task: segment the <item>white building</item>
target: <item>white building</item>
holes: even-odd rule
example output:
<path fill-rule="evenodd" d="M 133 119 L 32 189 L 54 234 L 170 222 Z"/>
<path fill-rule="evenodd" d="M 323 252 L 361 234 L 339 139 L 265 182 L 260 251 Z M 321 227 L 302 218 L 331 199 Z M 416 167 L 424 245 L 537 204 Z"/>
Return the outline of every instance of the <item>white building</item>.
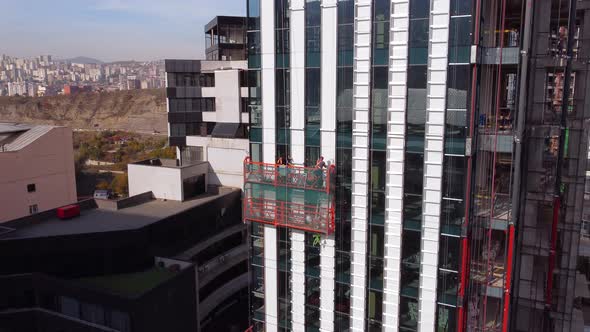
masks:
<path fill-rule="evenodd" d="M 215 186 L 243 187 L 242 162 L 248 154 L 249 144 L 247 129 L 249 122 L 247 103 L 248 89 L 245 85 L 244 76 L 247 65 L 245 61 L 171 60 L 166 60 L 169 140 L 171 146 L 176 146 L 181 166 L 199 161 L 208 161 L 210 166 L 207 184 Z"/>
<path fill-rule="evenodd" d="M 77 201 L 72 138 L 72 130 L 66 127 L 61 127 L 38 125 L 27 125 L 7 123 L 0 123 L 0 223 L 69 204 Z"/>

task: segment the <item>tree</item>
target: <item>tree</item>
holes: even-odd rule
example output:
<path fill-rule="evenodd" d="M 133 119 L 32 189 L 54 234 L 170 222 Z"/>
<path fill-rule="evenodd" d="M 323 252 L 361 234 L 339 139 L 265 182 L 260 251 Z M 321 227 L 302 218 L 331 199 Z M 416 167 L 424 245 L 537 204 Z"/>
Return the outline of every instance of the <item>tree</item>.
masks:
<path fill-rule="evenodd" d="M 110 188 L 108 187 L 110 187 L 108 182 L 104 180 L 102 180 L 96 185 L 96 189 L 101 190 L 105 190 Z"/>
<path fill-rule="evenodd" d="M 128 178 L 126 174 L 117 174 L 113 179 L 111 183 L 111 189 L 115 192 L 121 195 L 126 196 L 128 195 Z"/>

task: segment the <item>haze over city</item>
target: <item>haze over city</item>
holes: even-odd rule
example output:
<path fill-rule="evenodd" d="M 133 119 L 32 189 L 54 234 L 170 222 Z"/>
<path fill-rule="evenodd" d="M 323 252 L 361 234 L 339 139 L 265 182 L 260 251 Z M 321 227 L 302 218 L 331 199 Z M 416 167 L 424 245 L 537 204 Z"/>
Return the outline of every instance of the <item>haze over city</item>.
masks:
<path fill-rule="evenodd" d="M 4 14 L 0 24 L 0 53 L 18 57 L 32 57 L 44 54 L 51 54 L 56 58 L 70 58 L 78 56 L 87 56 L 104 61 L 137 60 L 151 60 L 167 58 L 197 58 L 202 57 L 204 46 L 203 26 L 215 15 L 245 15 L 246 2 L 241 0 L 218 0 L 214 1 L 194 0 L 99 0 L 79 1 L 69 0 L 49 1 L 37 0 L 29 1 L 26 6 L 19 2 L 2 0 L 0 6 Z"/>

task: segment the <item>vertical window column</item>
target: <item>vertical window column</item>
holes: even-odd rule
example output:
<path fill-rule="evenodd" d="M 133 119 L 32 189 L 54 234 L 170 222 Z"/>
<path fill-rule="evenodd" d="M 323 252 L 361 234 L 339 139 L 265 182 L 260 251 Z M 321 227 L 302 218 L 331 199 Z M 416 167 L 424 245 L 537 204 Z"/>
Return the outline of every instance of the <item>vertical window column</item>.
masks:
<path fill-rule="evenodd" d="M 471 1 L 452 0 L 450 6 L 450 21 L 448 55 L 446 108 L 444 138 L 444 149 L 442 193 L 440 228 L 437 292 L 437 304 L 436 327 L 437 331 L 448 332 L 456 330 L 458 317 L 457 300 L 459 285 L 461 254 L 461 230 L 464 220 L 465 204 L 464 206 L 467 157 L 465 157 L 465 143 L 467 135 L 467 110 L 469 106 L 470 85 L 471 81 L 470 76 L 471 71 L 470 58 L 472 21 L 471 16 Z"/>
<path fill-rule="evenodd" d="M 289 40 L 290 32 L 289 26 L 290 22 L 289 15 L 289 0 L 275 0 L 275 63 L 276 67 L 275 86 L 275 94 L 276 143 L 275 160 L 282 158 L 285 164 L 290 154 L 290 120 L 291 116 L 290 107 L 290 53 L 289 48 L 290 44 Z"/>
<path fill-rule="evenodd" d="M 261 329 L 255 331 L 264 331 L 265 313 L 265 301 L 264 278 L 264 228 L 261 224 L 255 223 L 250 223 L 250 268 L 251 274 L 250 288 L 251 292 L 250 297 L 250 308 L 251 326 L 260 327 Z"/>
<path fill-rule="evenodd" d="M 417 331 L 419 318 L 418 299 L 419 301 L 422 227 L 422 199 L 424 168 L 424 141 L 426 116 L 428 47 L 429 39 L 429 24 L 430 0 L 410 0 L 409 16 L 408 66 L 407 71 L 407 96 L 405 120 L 405 144 L 403 186 L 403 209 L 400 278 L 399 331 Z"/>
<path fill-rule="evenodd" d="M 320 110 L 321 96 L 321 0 L 306 0 L 305 9 L 305 165 L 313 167 L 320 155 L 320 136 L 321 114 Z"/>
<path fill-rule="evenodd" d="M 260 23 L 260 0 L 248 0 L 247 9 L 248 13 L 247 26 L 247 35 L 248 69 L 247 75 L 248 97 L 248 110 L 250 114 L 250 155 L 253 161 L 262 162 L 262 133 L 263 129 L 262 116 L 262 91 L 261 86 L 262 82 L 261 71 L 261 46 Z"/>
<path fill-rule="evenodd" d="M 345 331 L 350 328 L 351 262 L 351 206 L 352 164 L 352 124 L 353 68 L 354 22 L 354 0 L 339 0 L 337 6 L 338 17 L 337 36 L 337 58 L 336 69 L 337 73 L 336 86 L 336 184 L 335 248 L 336 250 L 335 303 L 334 331 Z"/>
<path fill-rule="evenodd" d="M 389 70 L 389 40 L 390 0 L 374 0 L 373 5 L 372 51 L 371 96 L 370 122 L 371 134 L 370 139 L 369 206 L 368 245 L 367 260 L 368 264 L 367 271 L 367 309 L 366 313 L 367 323 L 367 331 L 382 331 L 383 301 L 384 238 L 385 204 L 386 156 L 387 119 Z"/>

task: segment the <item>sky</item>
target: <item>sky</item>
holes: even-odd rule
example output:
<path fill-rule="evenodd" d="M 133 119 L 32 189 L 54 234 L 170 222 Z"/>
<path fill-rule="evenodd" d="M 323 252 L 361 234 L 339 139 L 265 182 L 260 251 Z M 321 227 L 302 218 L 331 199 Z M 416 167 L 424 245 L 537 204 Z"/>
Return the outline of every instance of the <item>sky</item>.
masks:
<path fill-rule="evenodd" d="M 203 58 L 205 41 L 204 25 L 217 15 L 246 15 L 246 0 L 32 0 L 26 1 L 0 0 L 2 15 L 0 22 L 0 54 L 21 57 L 32 57 L 43 54 L 49 54 L 57 58 L 70 58 L 78 56 L 86 56 L 105 61 L 134 60 L 152 60 L 168 58 Z"/>

